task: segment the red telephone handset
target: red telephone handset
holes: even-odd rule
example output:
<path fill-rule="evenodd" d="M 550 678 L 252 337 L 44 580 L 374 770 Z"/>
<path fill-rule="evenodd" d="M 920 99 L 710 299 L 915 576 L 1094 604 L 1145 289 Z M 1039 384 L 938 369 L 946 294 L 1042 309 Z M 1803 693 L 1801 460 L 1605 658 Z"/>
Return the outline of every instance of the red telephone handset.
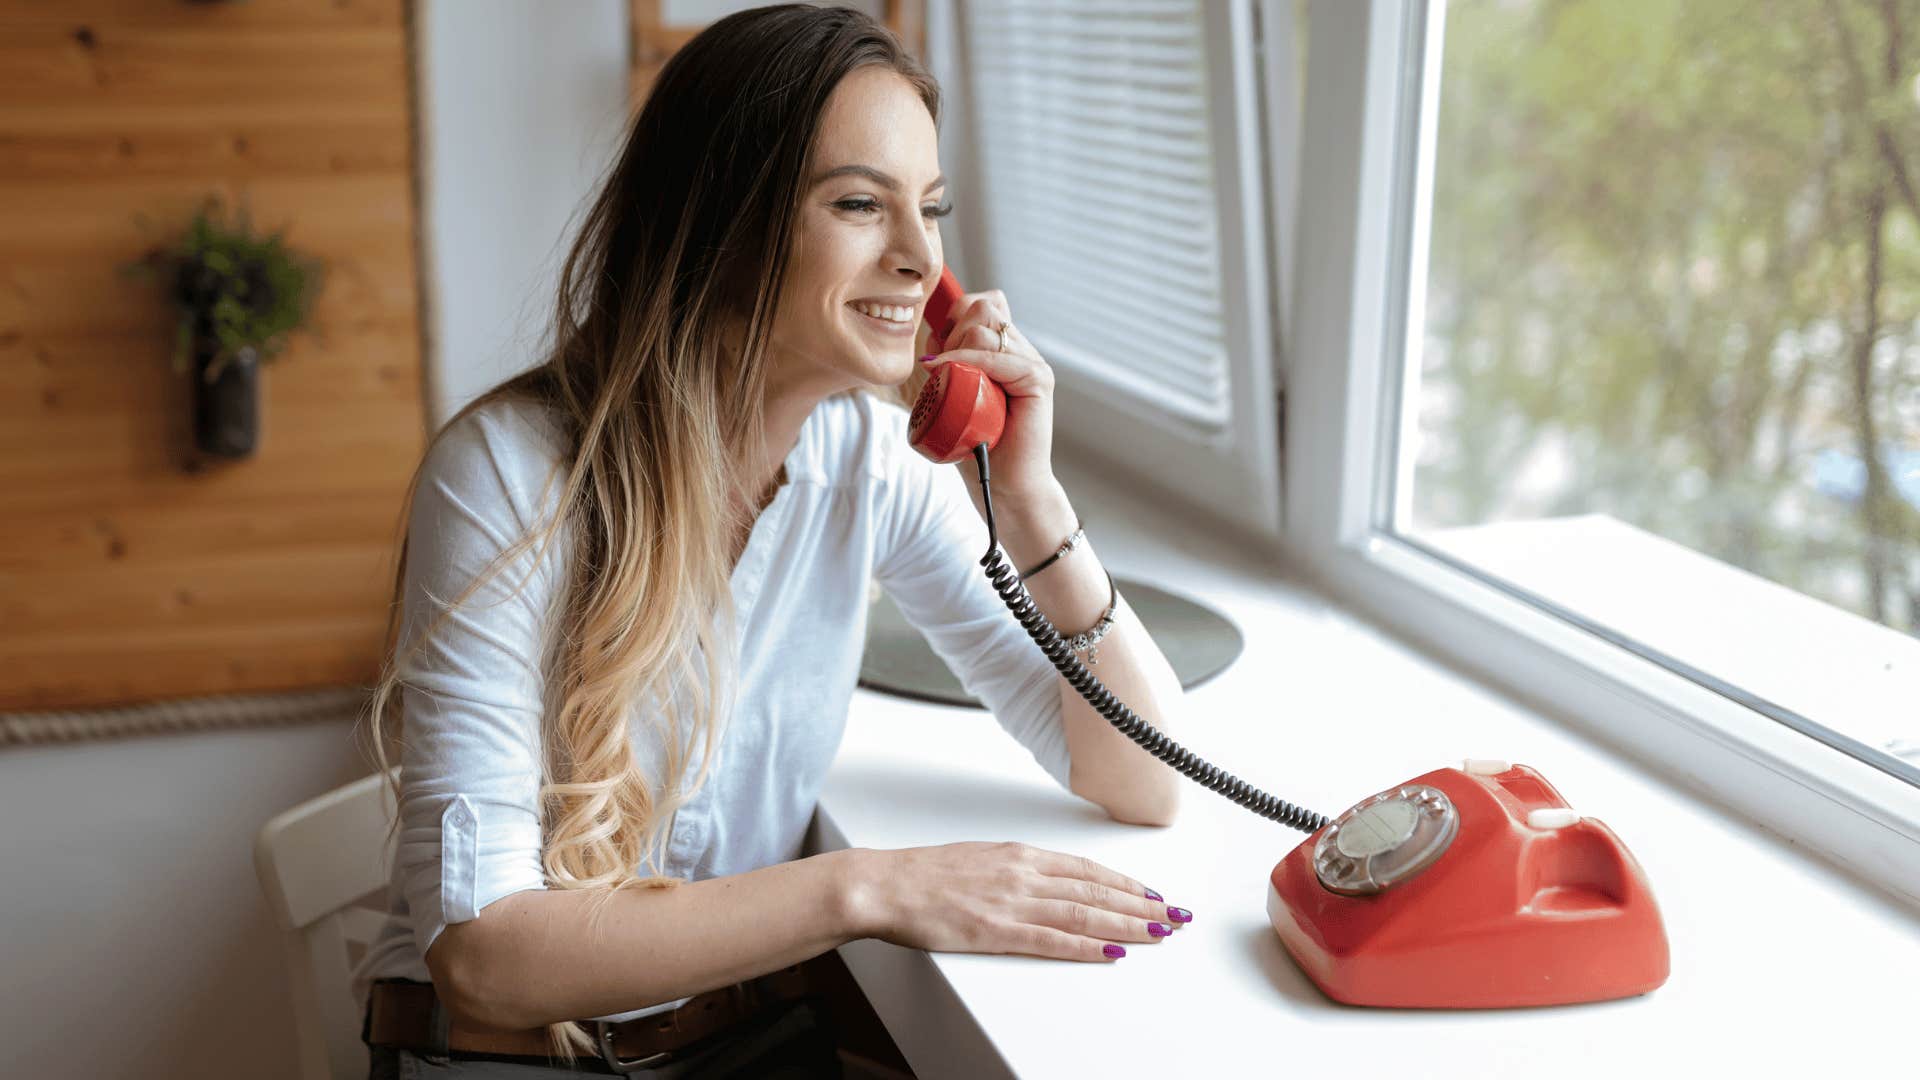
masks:
<path fill-rule="evenodd" d="M 1006 393 L 977 367 L 952 360 L 940 366 L 922 388 L 909 419 L 909 440 L 918 452 L 938 463 L 953 463 L 967 458 L 977 444 L 985 442 L 990 450 L 996 447 L 1006 425 Z M 930 347 L 943 347 L 954 326 L 954 310 L 964 293 L 949 267 L 943 267 L 941 277 L 925 307 L 925 319 L 931 328 Z"/>

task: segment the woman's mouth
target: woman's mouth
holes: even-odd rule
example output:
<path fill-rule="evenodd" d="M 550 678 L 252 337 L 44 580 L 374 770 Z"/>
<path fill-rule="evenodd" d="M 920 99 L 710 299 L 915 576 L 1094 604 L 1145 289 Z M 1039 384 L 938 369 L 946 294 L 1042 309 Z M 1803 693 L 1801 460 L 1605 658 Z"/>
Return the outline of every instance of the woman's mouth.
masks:
<path fill-rule="evenodd" d="M 896 336 L 912 337 L 917 329 L 912 308 L 889 305 L 858 305 L 850 303 L 846 306 L 855 313 L 859 321 L 876 332 Z"/>

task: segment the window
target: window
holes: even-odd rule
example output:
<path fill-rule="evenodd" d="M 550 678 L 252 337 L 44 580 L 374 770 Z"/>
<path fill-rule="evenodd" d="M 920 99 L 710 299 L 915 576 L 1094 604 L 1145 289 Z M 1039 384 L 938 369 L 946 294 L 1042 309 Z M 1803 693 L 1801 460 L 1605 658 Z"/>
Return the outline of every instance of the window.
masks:
<path fill-rule="evenodd" d="M 1299 321 L 1289 358 L 1288 541 L 1333 586 L 1390 622 L 1873 879 L 1920 894 L 1920 335 L 1920 81 L 1920 2 L 1767 6 L 1736 0 L 1634 6 L 1594 0 L 1313 4 L 1302 149 Z"/>
<path fill-rule="evenodd" d="M 980 195 L 994 211 L 985 221 L 987 249 L 1003 254 L 995 270 L 1033 309 L 1026 331 L 1050 339 L 1063 360 L 1122 391 L 1149 399 L 1202 431 L 1218 431 L 1227 421 L 1227 384 L 1213 157 L 1208 116 L 1206 46 L 1202 13 L 1193 1 L 1123 6 L 1104 13 L 1071 10 L 1068 5 L 987 1 L 968 5 L 966 23 L 976 105 L 996 133 L 979 158 L 985 182 Z"/>
<path fill-rule="evenodd" d="M 958 103 L 942 125 L 957 211 L 948 250 L 969 289 L 1001 288 L 1008 294 L 1017 322 L 1058 375 L 1056 425 L 1063 442 L 1108 448 L 1125 431 L 1125 468 L 1190 503 L 1271 538 L 1279 531 L 1278 437 L 1273 373 L 1275 292 L 1270 283 L 1253 6 L 1189 0 L 972 0 L 952 6 L 952 56 L 936 52 L 936 68 Z"/>
<path fill-rule="evenodd" d="M 1422 339 L 1407 354 L 1391 530 L 1586 617 L 1629 646 L 1729 688 L 1811 734 L 1920 784 L 1920 715 L 1920 204 L 1903 196 L 1900 177 L 1920 175 L 1920 90 L 1910 58 L 1886 67 L 1887 38 L 1899 35 L 1901 4 L 1794 5 L 1757 19 L 1748 0 L 1629 7 L 1592 1 L 1550 5 L 1467 0 L 1448 5 L 1441 58 Z"/>

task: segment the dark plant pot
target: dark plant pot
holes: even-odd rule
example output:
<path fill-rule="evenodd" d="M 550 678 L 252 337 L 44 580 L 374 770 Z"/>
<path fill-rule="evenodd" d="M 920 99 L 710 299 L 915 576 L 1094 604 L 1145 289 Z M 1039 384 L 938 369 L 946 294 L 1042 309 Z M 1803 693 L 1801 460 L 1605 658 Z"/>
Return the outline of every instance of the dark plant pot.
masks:
<path fill-rule="evenodd" d="M 259 366 L 254 349 L 246 349 L 223 365 L 211 382 L 205 377 L 214 349 L 211 341 L 196 344 L 193 373 L 195 446 L 202 453 L 230 458 L 246 458 L 254 453 L 258 439 L 259 417 Z"/>

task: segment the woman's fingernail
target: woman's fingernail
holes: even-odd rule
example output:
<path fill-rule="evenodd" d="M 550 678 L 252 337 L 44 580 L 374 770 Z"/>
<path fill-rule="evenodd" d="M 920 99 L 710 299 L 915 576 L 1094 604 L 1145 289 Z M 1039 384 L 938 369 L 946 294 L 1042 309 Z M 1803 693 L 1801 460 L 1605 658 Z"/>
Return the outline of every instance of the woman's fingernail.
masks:
<path fill-rule="evenodd" d="M 1150 889 L 1145 889 L 1145 897 L 1154 901 L 1164 901 L 1163 897 L 1155 891 Z"/>
<path fill-rule="evenodd" d="M 1167 910 L 1168 918 L 1174 922 L 1185 923 L 1190 922 L 1192 918 L 1191 912 L 1186 909 L 1170 906 Z"/>
<path fill-rule="evenodd" d="M 1122 946 L 1115 944 L 1107 944 L 1103 946 L 1103 952 L 1106 957 L 1114 959 L 1123 958 L 1126 954 L 1126 950 Z"/>
<path fill-rule="evenodd" d="M 1172 932 L 1170 927 L 1159 922 L 1148 922 L 1147 929 L 1149 934 L 1154 937 L 1161 937 L 1168 936 Z"/>
<path fill-rule="evenodd" d="M 924 364 L 932 362 L 936 360 L 936 356 L 931 354 L 927 355 L 924 355 L 919 358 L 920 362 Z"/>

